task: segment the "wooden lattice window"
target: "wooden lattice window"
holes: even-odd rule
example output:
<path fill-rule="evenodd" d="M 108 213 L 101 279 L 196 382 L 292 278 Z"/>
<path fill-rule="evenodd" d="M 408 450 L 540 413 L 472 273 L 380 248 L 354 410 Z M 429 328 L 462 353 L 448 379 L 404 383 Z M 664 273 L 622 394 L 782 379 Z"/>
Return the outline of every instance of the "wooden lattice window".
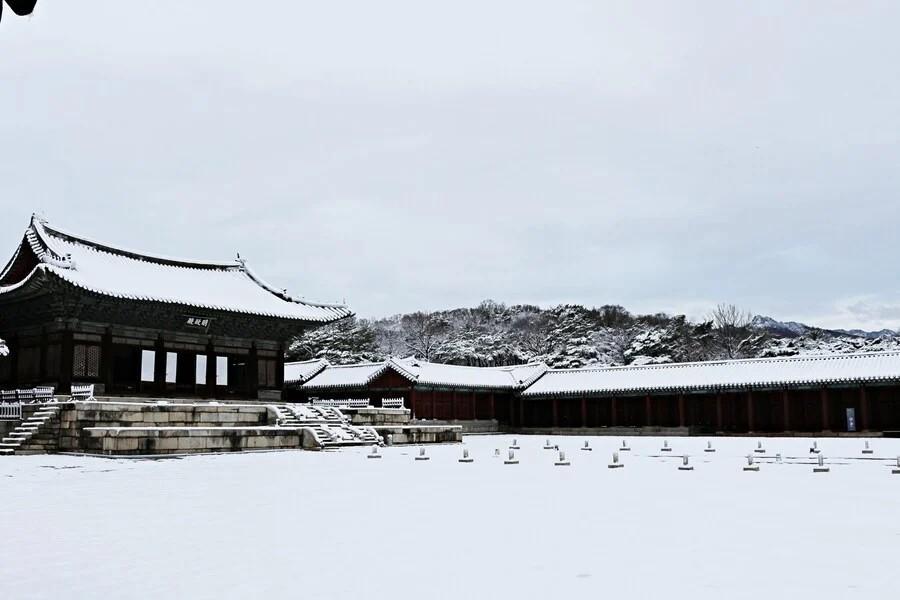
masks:
<path fill-rule="evenodd" d="M 78 344 L 74 346 L 73 363 L 73 377 L 79 378 L 99 378 L 100 370 L 100 363 L 101 347 L 96 345 L 88 345 Z"/>

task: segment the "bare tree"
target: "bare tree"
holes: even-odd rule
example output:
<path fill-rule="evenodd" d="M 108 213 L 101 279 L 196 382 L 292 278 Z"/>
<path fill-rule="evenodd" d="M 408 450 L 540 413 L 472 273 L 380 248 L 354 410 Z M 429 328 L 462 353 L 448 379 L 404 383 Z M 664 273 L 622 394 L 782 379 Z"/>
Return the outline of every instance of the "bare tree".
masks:
<path fill-rule="evenodd" d="M 446 341 L 450 330 L 449 322 L 434 313 L 417 312 L 405 315 L 401 319 L 401 326 L 404 342 L 409 352 L 417 357 L 427 361 L 432 359 L 436 353 Z"/>
<path fill-rule="evenodd" d="M 745 311 L 732 304 L 719 304 L 713 311 L 709 318 L 713 325 L 713 334 L 717 348 L 722 358 L 732 359 L 743 357 L 742 343 L 751 335 L 750 326 L 752 319 L 752 315 L 749 311 Z"/>

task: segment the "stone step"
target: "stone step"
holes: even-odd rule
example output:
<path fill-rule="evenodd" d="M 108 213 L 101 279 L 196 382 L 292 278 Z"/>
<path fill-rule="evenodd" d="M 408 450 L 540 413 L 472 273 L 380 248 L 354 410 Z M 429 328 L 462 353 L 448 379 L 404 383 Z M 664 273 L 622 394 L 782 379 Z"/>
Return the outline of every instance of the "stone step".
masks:
<path fill-rule="evenodd" d="M 17 449 L 21 446 L 21 442 L 0 442 L 0 448 L 6 448 Z"/>
<path fill-rule="evenodd" d="M 8 437 L 11 438 L 27 438 L 32 437 L 33 433 L 28 431 L 12 431 Z"/>
<path fill-rule="evenodd" d="M 0 456 L 8 456 L 15 455 L 15 450 L 14 450 L 10 448 L 0 448 Z"/>

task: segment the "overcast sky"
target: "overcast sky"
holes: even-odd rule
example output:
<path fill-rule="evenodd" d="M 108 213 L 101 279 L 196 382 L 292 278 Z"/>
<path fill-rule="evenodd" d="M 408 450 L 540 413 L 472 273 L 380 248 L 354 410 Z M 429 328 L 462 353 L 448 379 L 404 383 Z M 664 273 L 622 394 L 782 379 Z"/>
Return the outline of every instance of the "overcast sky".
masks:
<path fill-rule="evenodd" d="M 900 2 L 756 2 L 716 0 L 692 2 L 334 0 L 281 2 L 40 0 L 31 19 L 5 12 L 0 27 L 0 249 L 10 256 L 34 210 L 57 226 L 136 249 L 192 258 L 230 258 L 239 250 L 263 277 L 293 293 L 324 301 L 345 299 L 361 317 L 473 305 L 486 298 L 509 303 L 619 303 L 634 311 L 703 314 L 716 302 L 732 302 L 760 314 L 830 327 L 900 328 L 900 219 Z"/>

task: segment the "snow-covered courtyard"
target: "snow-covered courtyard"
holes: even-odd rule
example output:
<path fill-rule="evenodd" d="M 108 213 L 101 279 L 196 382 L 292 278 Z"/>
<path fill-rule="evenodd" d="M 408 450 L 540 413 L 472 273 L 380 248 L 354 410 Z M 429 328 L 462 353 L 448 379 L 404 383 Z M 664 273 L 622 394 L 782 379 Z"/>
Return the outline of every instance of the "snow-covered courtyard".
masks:
<path fill-rule="evenodd" d="M 556 467 L 557 452 L 543 449 L 546 437 L 517 436 L 519 465 L 503 465 L 512 436 L 467 437 L 465 444 L 427 447 L 428 461 L 415 461 L 416 447 L 384 448 L 380 460 L 367 459 L 368 448 L 327 452 L 277 452 L 148 460 L 39 456 L 14 457 L 0 461 L 0 537 L 7 551 L 0 564 L 0 598 L 253 598 L 257 597 L 354 598 L 680 598 L 891 598 L 900 585 L 895 555 L 900 547 L 900 475 L 892 475 L 900 440 L 871 439 L 872 455 L 862 455 L 862 439 L 818 439 L 829 473 L 814 474 L 809 439 L 762 439 L 765 453 L 754 453 L 756 438 L 712 438 L 715 453 L 704 452 L 708 438 L 670 438 L 671 452 L 661 452 L 662 438 L 629 438 L 630 452 L 621 452 L 624 469 L 606 468 L 621 438 L 589 438 L 593 452 L 579 451 L 585 437 L 554 437 L 551 442 L 566 450 L 572 466 Z M 760 472 L 743 472 L 748 452 L 759 456 Z M 689 454 L 693 472 L 678 471 L 682 454 Z M 475 463 L 459 464 L 462 448 L 468 448 Z"/>

